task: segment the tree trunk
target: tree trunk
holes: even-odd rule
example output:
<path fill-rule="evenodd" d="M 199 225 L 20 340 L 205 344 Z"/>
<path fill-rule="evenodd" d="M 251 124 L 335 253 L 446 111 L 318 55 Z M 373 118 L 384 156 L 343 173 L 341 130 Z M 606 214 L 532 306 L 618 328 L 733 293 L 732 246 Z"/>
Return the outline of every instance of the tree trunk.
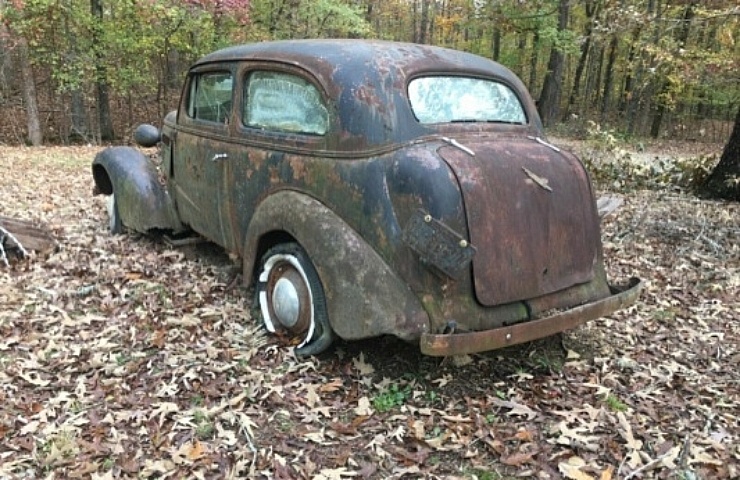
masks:
<path fill-rule="evenodd" d="M 530 92 L 534 92 L 536 90 L 537 76 L 537 67 L 539 62 L 539 58 L 540 38 L 538 32 L 535 31 L 533 35 L 532 46 L 532 54 L 530 58 L 530 67 L 528 84 L 528 88 Z"/>
<path fill-rule="evenodd" d="M 620 113 L 624 113 L 627 108 L 627 106 L 632 100 L 634 79 L 632 70 L 628 70 L 625 77 L 624 88 L 620 99 L 619 110 Z M 632 33 L 632 39 L 630 43 L 627 61 L 628 69 L 634 64 L 634 60 L 641 31 L 641 26 L 637 26 Z"/>
<path fill-rule="evenodd" d="M 492 48 L 493 60 L 498 62 L 500 60 L 501 44 L 501 29 L 495 26 L 493 30 L 492 43 Z"/>
<path fill-rule="evenodd" d="M 423 44 L 427 43 L 427 35 L 429 27 L 429 4 L 430 0 L 422 0 L 421 11 L 420 26 L 419 39 L 419 43 Z"/>
<path fill-rule="evenodd" d="M 738 107 L 733 129 L 729 140 L 724 149 L 719 162 L 709 176 L 704 184 L 701 188 L 701 193 L 708 197 L 713 198 L 740 201 L 740 107 Z"/>
<path fill-rule="evenodd" d="M 520 32 L 517 39 L 517 54 L 518 60 L 514 66 L 514 70 L 518 77 L 523 79 L 525 70 L 524 61 L 526 54 L 527 36 L 526 32 Z"/>
<path fill-rule="evenodd" d="M 18 44 L 20 68 L 23 81 L 23 95 L 26 106 L 28 140 L 32 146 L 41 146 L 43 142 L 43 135 L 40 122 L 36 88 L 28 53 L 28 44 L 25 37 L 19 36 Z"/>
<path fill-rule="evenodd" d="M 592 1 L 585 1 L 585 8 L 587 19 L 584 34 L 585 41 L 582 44 L 579 59 L 575 73 L 572 90 L 568 103 L 568 108 L 563 119 L 567 121 L 569 115 L 575 106 L 580 93 L 582 77 L 591 48 L 593 28 L 593 20 L 599 9 L 600 5 L 596 4 Z M 581 114 L 580 108 L 576 108 L 576 113 Z"/>
<path fill-rule="evenodd" d="M 580 90 L 582 76 L 585 68 L 587 58 L 590 52 L 591 40 L 591 34 L 589 33 L 584 43 L 581 47 L 581 52 L 575 74 L 573 85 L 568 103 L 568 108 L 566 112 L 564 120 L 568 120 L 568 116 L 572 111 L 575 106 Z M 576 113 L 580 113 L 580 108 L 576 108 Z"/>
<path fill-rule="evenodd" d="M 658 138 L 660 133 L 661 125 L 667 109 L 666 103 L 663 98 L 667 93 L 671 85 L 670 81 L 666 79 L 663 83 L 661 90 L 657 97 L 658 106 L 654 112 L 652 120 L 650 134 L 652 138 Z M 678 32 L 677 37 L 679 48 L 685 48 L 689 35 L 691 22 L 694 16 L 694 8 L 697 4 L 699 0 L 691 0 L 686 7 L 684 14 L 682 25 Z"/>
<path fill-rule="evenodd" d="M 551 51 L 548 63 L 548 70 L 544 80 L 543 86 L 538 105 L 539 112 L 544 125 L 548 125 L 557 119 L 559 112 L 559 108 L 565 59 L 564 53 L 555 44 Z M 558 31 L 563 31 L 567 28 L 569 15 L 569 9 L 570 5 L 569 0 L 560 0 L 558 8 Z"/>
<path fill-rule="evenodd" d="M 585 110 L 590 117 L 597 112 L 598 108 L 596 107 L 599 103 L 602 86 L 603 71 L 605 48 L 600 42 L 595 42 L 592 48 L 593 52 L 591 56 L 592 61 L 590 63 L 586 89 L 584 93 L 585 101 L 587 106 Z"/>
<path fill-rule="evenodd" d="M 96 93 L 100 134 L 101 141 L 112 141 L 114 138 L 114 133 L 110 107 L 109 90 L 106 71 L 99 45 L 100 36 L 97 30 L 102 22 L 103 16 L 102 0 L 91 0 L 91 14 L 96 18 L 97 24 L 96 29 L 93 33 L 93 37 L 96 45 L 95 51 Z"/>
<path fill-rule="evenodd" d="M 71 92 L 70 105 L 71 113 L 71 131 L 69 137 L 69 141 L 74 142 L 84 142 L 88 140 L 87 116 L 85 110 L 85 105 L 83 92 L 79 87 L 75 87 Z"/>
<path fill-rule="evenodd" d="M 618 36 L 615 34 L 610 41 L 609 52 L 606 69 L 604 76 L 604 85 L 601 108 L 601 114 L 600 116 L 602 124 L 607 118 L 610 102 L 610 97 L 613 86 L 613 74 L 618 44 Z"/>

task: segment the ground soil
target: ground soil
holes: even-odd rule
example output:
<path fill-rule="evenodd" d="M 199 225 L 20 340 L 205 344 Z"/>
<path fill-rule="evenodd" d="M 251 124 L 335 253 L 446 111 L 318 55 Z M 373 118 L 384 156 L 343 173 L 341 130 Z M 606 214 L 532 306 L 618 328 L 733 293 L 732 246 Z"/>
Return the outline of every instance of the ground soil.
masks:
<path fill-rule="evenodd" d="M 4 172 L 0 177 L 0 214 L 45 224 L 60 243 L 58 251 L 12 261 L 0 274 L 0 478 L 431 478 L 712 479 L 740 477 L 740 204 L 704 201 L 680 191 L 643 190 L 604 193 L 624 195 L 624 206 L 604 220 L 602 236 L 609 277 L 619 283 L 634 275 L 646 281 L 639 303 L 623 311 L 543 341 L 483 354 L 440 359 L 422 356 L 416 347 L 389 337 L 341 343 L 316 359 L 296 360 L 289 339 L 266 336 L 233 260 L 210 243 L 176 248 L 154 235 L 109 236 L 104 198 L 92 196 L 90 163 L 97 148 L 0 148 Z"/>

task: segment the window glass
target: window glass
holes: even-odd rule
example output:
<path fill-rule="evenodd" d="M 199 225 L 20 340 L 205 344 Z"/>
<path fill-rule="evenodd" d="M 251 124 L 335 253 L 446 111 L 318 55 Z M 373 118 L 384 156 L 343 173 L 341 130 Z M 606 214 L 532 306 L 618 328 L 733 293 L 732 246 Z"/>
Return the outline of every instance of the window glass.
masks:
<path fill-rule="evenodd" d="M 518 96 L 507 86 L 495 81 L 476 78 L 453 76 L 431 76 L 414 79 L 409 83 L 408 92 L 412 109 L 419 122 L 426 124 L 457 122 L 485 122 L 523 124 L 528 120 Z"/>
<path fill-rule="evenodd" d="M 223 123 L 227 123 L 231 111 L 232 95 L 232 87 L 233 83 L 231 74 L 228 72 L 210 72 L 208 73 L 196 74 L 191 80 L 188 108 L 188 114 L 191 118 L 213 122 Z"/>
<path fill-rule="evenodd" d="M 258 71 L 250 74 L 245 86 L 245 102 L 243 118 L 245 125 L 270 130 L 320 135 L 326 134 L 328 127 L 328 111 L 319 92 L 314 85 L 304 79 L 291 74 L 275 72 Z"/>

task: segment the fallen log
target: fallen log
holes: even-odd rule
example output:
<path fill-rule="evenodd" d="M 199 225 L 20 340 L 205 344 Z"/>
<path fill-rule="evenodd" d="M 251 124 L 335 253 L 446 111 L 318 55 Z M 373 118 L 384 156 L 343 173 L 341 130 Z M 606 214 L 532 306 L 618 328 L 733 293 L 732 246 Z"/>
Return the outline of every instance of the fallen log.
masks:
<path fill-rule="evenodd" d="M 9 257 L 27 258 L 32 251 L 42 255 L 47 254 L 56 249 L 58 244 L 46 226 L 25 220 L 21 220 L 3 216 L 0 216 L 0 262 L 9 267 Z"/>

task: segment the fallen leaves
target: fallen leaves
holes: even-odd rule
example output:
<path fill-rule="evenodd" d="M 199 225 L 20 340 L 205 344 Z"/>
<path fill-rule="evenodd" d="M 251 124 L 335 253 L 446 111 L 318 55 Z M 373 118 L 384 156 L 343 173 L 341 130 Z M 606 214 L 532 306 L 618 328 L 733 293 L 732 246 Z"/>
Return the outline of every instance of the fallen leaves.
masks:
<path fill-rule="evenodd" d="M 343 344 L 318 359 L 299 362 L 288 348 L 279 347 L 251 315 L 250 295 L 234 283 L 234 262 L 207 244 L 176 249 L 154 238 L 139 235 L 107 236 L 104 200 L 90 196 L 89 163 L 96 149 L 0 149 L 0 154 L 11 155 L 15 166 L 0 178 L 5 215 L 51 224 L 62 248 L 48 257 L 18 261 L 0 275 L 0 478 L 475 478 L 484 478 L 484 473 L 556 479 L 729 478 L 740 476 L 740 350 L 740 207 L 667 193 L 635 192 L 604 224 L 605 255 L 611 279 L 639 275 L 648 282 L 640 304 L 611 317 L 590 323 L 557 339 L 452 361 L 422 357 L 414 346 L 386 339 Z M 373 403 L 388 392 L 395 394 L 382 413 Z M 47 193 L 30 184 L 29 170 L 49 188 Z"/>

